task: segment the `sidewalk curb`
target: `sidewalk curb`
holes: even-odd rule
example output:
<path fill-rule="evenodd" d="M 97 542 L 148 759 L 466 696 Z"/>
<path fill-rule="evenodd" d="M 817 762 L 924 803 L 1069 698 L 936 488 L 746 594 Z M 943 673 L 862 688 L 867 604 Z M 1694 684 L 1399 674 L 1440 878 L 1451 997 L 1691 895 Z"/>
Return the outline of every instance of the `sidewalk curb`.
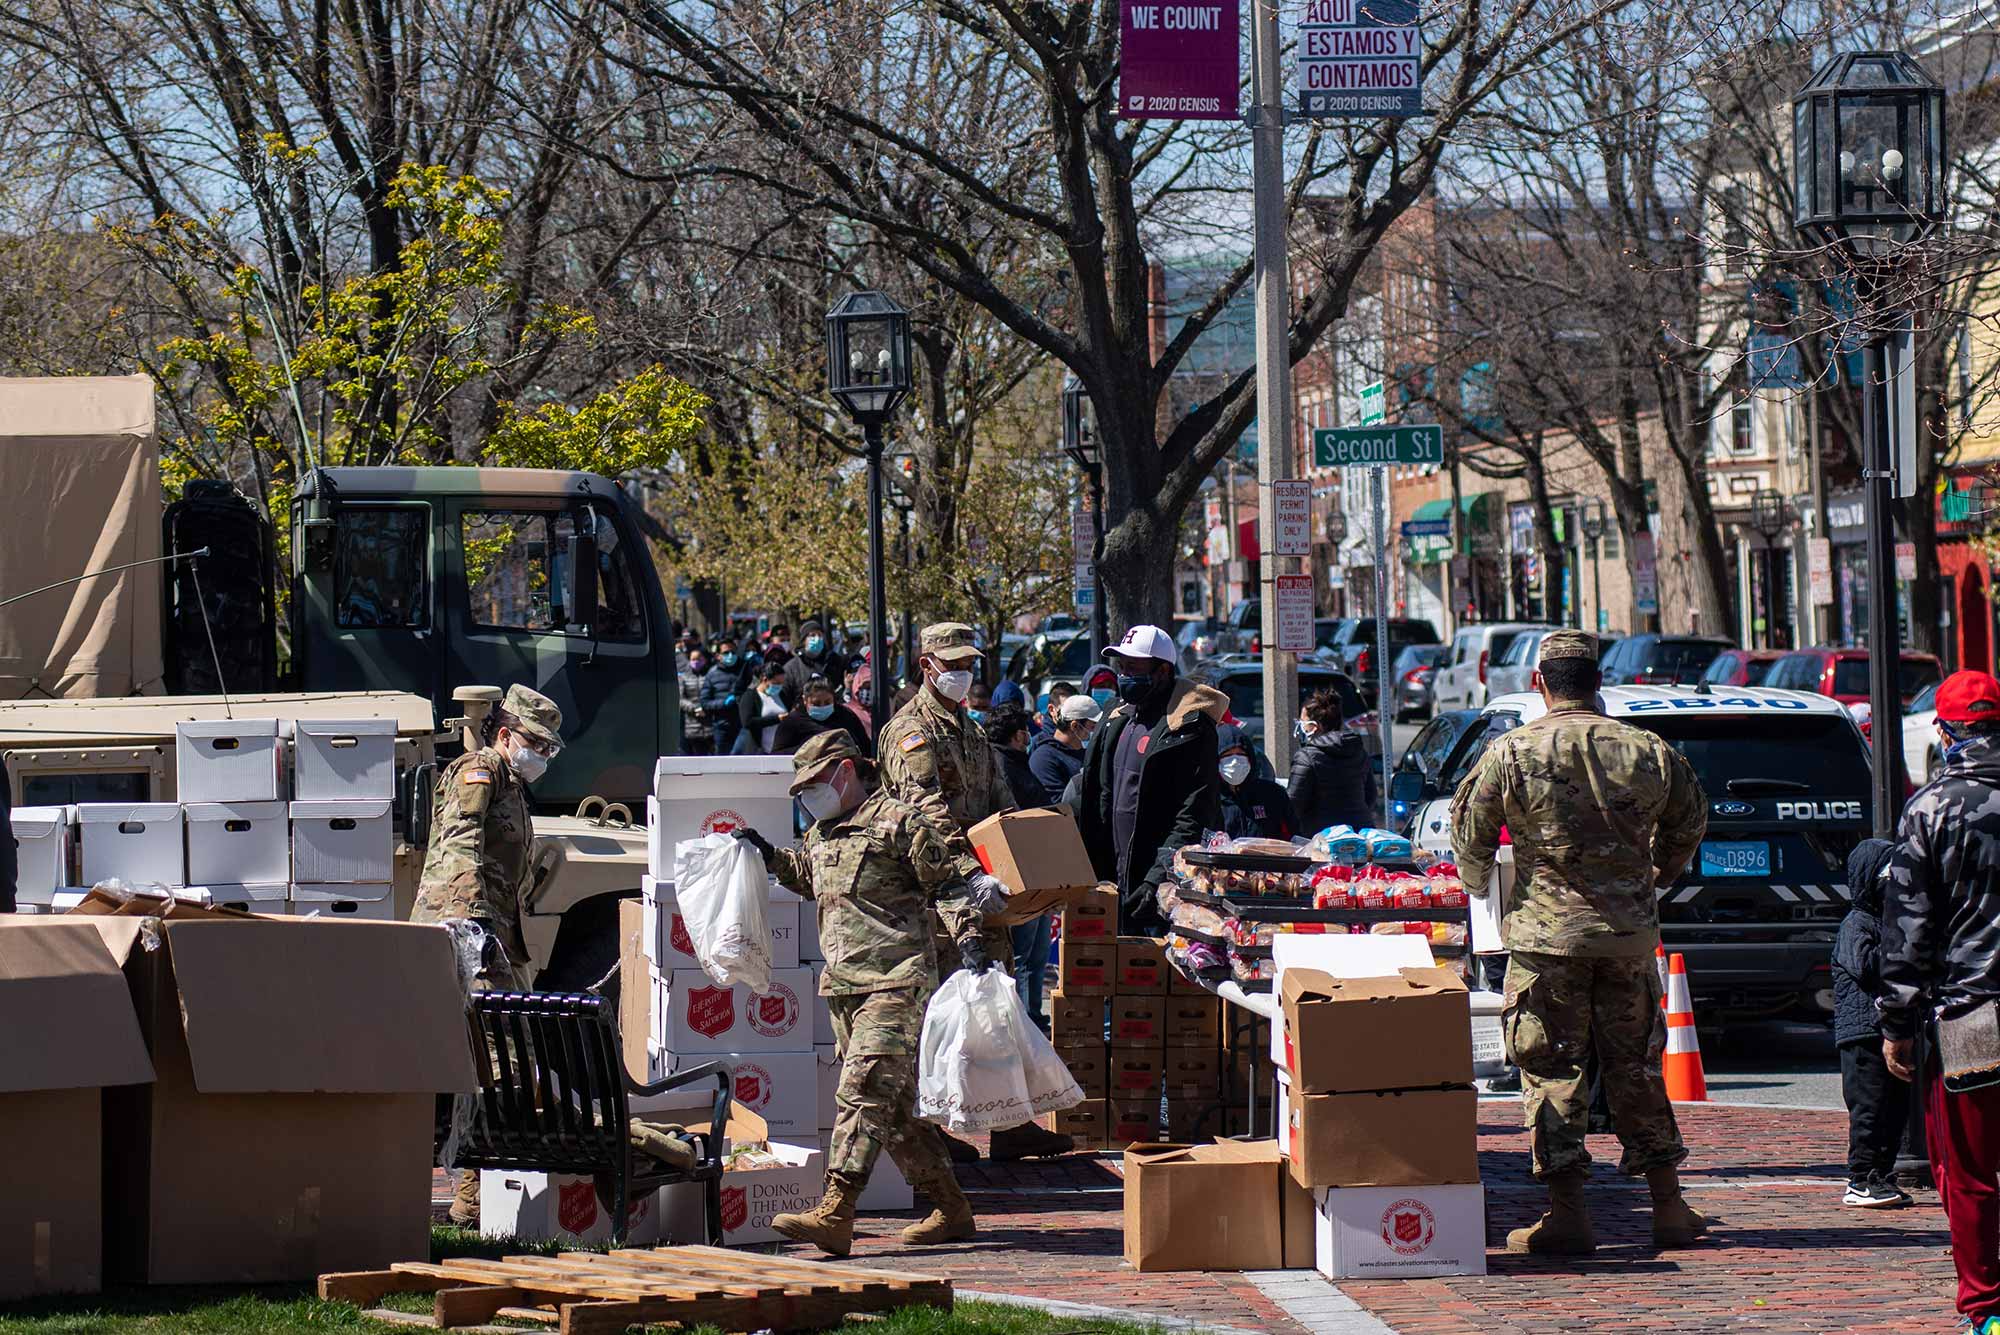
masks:
<path fill-rule="evenodd" d="M 992 1291 L 955 1288 L 954 1298 L 1032 1309 L 1057 1316 L 1104 1320 L 1152 1326 L 1161 1330 L 1187 1332 L 1192 1335 L 1263 1335 L 1267 1333 L 1243 1327 L 1207 1324 L 1161 1313 L 1074 1302 Z M 1354 1335 L 1364 1335 L 1366 1328 L 1354 1327 Z M 1390 1328 L 1377 1326 L 1376 1331 L 1387 1332 Z"/>
<path fill-rule="evenodd" d="M 1316 1335 L 1396 1335 L 1395 1329 L 1367 1311 L 1330 1281 L 1311 1270 L 1249 1272 L 1246 1277 L 1294 1321 Z"/>

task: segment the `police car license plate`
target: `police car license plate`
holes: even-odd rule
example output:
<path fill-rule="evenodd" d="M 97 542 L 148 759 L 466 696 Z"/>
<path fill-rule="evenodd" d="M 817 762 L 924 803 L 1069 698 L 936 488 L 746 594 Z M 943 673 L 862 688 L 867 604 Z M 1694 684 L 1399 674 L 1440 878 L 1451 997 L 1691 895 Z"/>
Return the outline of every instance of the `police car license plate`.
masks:
<path fill-rule="evenodd" d="M 1700 869 L 1703 876 L 1769 876 L 1771 872 L 1771 855 L 1768 841 L 1737 841 L 1733 842 L 1704 842 L 1700 849 Z"/>

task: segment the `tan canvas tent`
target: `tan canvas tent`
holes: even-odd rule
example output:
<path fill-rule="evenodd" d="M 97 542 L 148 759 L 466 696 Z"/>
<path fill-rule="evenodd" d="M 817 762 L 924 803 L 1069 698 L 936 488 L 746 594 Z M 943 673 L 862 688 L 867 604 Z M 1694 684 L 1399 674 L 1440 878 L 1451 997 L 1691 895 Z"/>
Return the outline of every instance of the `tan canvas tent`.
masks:
<path fill-rule="evenodd" d="M 0 490 L 7 518 L 0 525 L 0 600 L 90 572 L 161 555 L 161 508 L 153 382 L 147 376 L 0 379 Z M 162 568 L 152 564 L 63 586 L 0 608 L 0 699 L 114 696 L 163 693 Z"/>

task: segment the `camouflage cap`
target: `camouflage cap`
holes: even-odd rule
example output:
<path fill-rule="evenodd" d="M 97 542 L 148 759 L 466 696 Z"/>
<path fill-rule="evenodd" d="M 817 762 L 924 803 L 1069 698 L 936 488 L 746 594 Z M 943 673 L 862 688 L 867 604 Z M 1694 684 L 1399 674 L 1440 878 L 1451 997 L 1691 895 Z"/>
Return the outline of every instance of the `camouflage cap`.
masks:
<path fill-rule="evenodd" d="M 945 622 L 922 628 L 920 640 L 920 655 L 936 657 L 947 663 L 981 658 L 981 652 L 974 644 L 974 629 L 965 623 Z"/>
<path fill-rule="evenodd" d="M 533 689 L 517 683 L 507 689 L 500 709 L 508 716 L 508 727 L 548 746 L 560 747 L 562 743 L 560 732 L 562 714 L 558 705 L 547 696 Z"/>
<path fill-rule="evenodd" d="M 1596 663 L 1599 657 L 1598 643 L 1595 636 L 1579 630 L 1559 630 L 1547 634 L 1540 645 L 1538 664 L 1546 664 L 1552 661 L 1564 659 L 1581 659 Z"/>
<path fill-rule="evenodd" d="M 789 790 L 794 795 L 820 778 L 822 772 L 844 760 L 853 760 L 859 765 L 872 765 L 846 730 L 835 728 L 815 735 L 802 744 L 792 756 L 795 776 Z"/>

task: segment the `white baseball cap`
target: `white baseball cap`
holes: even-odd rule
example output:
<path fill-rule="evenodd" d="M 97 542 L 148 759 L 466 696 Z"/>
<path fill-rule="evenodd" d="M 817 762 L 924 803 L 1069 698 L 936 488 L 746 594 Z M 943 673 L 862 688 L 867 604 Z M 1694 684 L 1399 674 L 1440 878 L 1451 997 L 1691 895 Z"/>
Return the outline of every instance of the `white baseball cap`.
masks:
<path fill-rule="evenodd" d="M 1114 656 L 1130 659 L 1146 659 L 1162 661 L 1172 664 L 1178 662 L 1178 651 L 1172 638 L 1165 630 L 1153 625 L 1138 625 L 1128 629 L 1119 643 L 1104 650 L 1102 657 L 1108 661 Z"/>
<path fill-rule="evenodd" d="M 1066 723 L 1078 721 L 1100 721 L 1103 712 L 1091 695 L 1078 693 L 1064 700 L 1058 710 L 1058 716 L 1061 721 Z"/>

